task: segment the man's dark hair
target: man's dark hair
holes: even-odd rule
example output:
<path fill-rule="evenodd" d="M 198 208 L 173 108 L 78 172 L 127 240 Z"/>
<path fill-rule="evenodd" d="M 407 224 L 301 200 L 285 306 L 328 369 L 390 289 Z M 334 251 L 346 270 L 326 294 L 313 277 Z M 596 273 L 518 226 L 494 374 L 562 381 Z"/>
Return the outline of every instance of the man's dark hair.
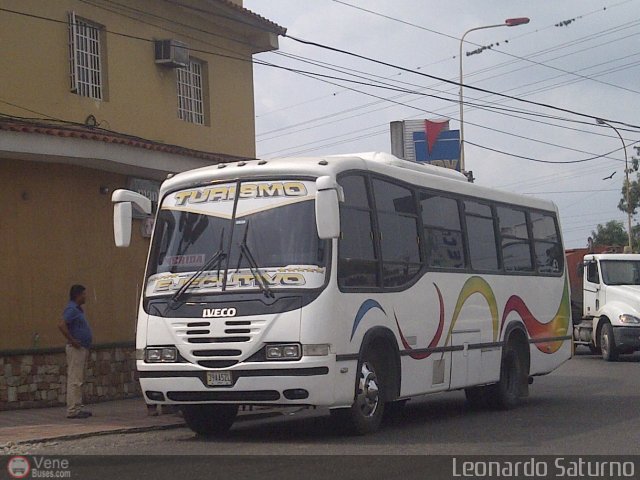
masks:
<path fill-rule="evenodd" d="M 70 300 L 73 301 L 78 297 L 78 295 L 82 294 L 86 289 L 83 285 L 76 284 L 71 286 L 70 290 L 69 295 Z"/>

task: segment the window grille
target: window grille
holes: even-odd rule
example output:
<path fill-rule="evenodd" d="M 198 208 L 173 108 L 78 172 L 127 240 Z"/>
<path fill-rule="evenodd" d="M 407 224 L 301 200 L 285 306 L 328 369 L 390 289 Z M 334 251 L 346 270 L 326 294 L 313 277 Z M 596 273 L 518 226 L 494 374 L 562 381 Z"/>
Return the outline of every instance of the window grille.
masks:
<path fill-rule="evenodd" d="M 74 12 L 70 12 L 68 16 L 69 22 L 69 47 L 71 91 L 79 95 L 101 100 L 103 99 L 100 30 L 102 26 L 76 16 Z"/>
<path fill-rule="evenodd" d="M 202 79 L 203 63 L 190 59 L 188 67 L 176 69 L 177 75 L 178 111 L 178 117 L 183 120 L 192 123 L 204 125 L 205 121 L 203 97 L 203 83 Z"/>

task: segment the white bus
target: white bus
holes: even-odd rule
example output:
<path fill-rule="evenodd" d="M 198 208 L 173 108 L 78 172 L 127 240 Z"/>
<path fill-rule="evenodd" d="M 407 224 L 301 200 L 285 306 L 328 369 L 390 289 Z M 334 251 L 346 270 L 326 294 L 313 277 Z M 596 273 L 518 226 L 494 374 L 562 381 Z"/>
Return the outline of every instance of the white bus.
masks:
<path fill-rule="evenodd" d="M 201 435 L 221 434 L 230 429 L 240 405 L 327 406 L 353 433 L 362 434 L 377 430 L 384 412 L 415 396 L 463 388 L 470 404 L 510 408 L 526 395 L 533 376 L 548 374 L 571 357 L 570 304 L 557 211 L 553 203 L 469 184 L 461 173 L 401 160 L 388 154 L 372 153 L 347 156 L 250 161 L 216 165 L 175 175 L 163 182 L 140 303 L 136 336 L 137 364 L 143 393 L 148 404 L 179 404 L 189 427 Z M 149 201 L 133 192 L 118 190 L 113 194 L 116 244 L 126 247 L 130 237 L 132 205 L 149 212 Z"/>

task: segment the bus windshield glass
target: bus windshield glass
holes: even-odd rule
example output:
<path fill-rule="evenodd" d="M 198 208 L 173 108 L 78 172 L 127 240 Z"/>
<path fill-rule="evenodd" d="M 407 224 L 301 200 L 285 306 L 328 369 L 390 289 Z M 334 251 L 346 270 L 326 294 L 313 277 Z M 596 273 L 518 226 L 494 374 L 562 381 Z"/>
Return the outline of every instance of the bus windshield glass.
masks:
<path fill-rule="evenodd" d="M 229 291 L 265 291 L 301 288 L 318 288 L 324 285 L 328 255 L 326 242 L 318 238 L 315 219 L 315 181 L 278 181 L 235 182 L 181 190 L 167 195 L 163 201 L 158 215 L 150 257 L 145 294 L 149 297 L 172 295 L 188 282 L 188 294 L 208 294 Z"/>
<path fill-rule="evenodd" d="M 604 283 L 608 285 L 640 285 L 640 261 L 622 260 L 601 260 L 601 266 Z"/>

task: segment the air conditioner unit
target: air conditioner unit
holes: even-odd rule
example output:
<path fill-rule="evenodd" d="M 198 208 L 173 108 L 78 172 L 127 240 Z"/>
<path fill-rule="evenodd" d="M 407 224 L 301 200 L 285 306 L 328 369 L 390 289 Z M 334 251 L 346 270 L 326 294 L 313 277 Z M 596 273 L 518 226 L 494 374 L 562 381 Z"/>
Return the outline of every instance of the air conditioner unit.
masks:
<path fill-rule="evenodd" d="M 189 54 L 188 45 L 176 40 L 169 39 L 165 40 L 155 40 L 155 63 L 172 68 L 186 67 L 189 63 Z"/>

